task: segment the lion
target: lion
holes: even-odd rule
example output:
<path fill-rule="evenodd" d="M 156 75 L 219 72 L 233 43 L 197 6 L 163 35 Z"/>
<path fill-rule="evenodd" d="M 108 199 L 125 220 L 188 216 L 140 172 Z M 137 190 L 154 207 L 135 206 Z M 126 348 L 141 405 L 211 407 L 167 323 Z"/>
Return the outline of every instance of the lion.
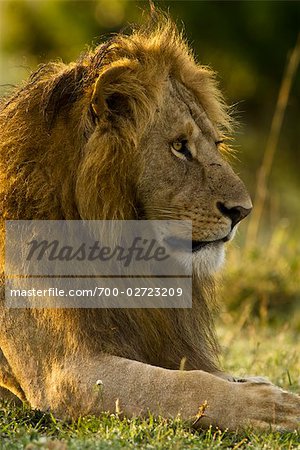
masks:
<path fill-rule="evenodd" d="M 218 362 L 219 346 L 214 332 L 215 272 L 223 264 L 225 243 L 232 239 L 239 222 L 247 216 L 253 206 L 246 189 L 226 158 L 226 138 L 232 131 L 233 122 L 212 70 L 197 63 L 182 34 L 168 16 L 158 13 L 147 25 L 132 29 L 131 35 L 119 33 L 67 66 L 59 61 L 41 65 L 26 82 L 2 102 L 0 117 L 1 143 L 1 235 L 4 240 L 5 220 L 117 220 L 162 219 L 191 220 L 193 225 L 193 307 L 189 309 L 19 309 L 6 307 L 3 288 L 0 319 L 0 384 L 2 398 L 17 398 L 35 408 L 63 418 L 76 418 L 83 415 L 118 411 L 128 417 L 146 417 L 150 413 L 168 418 L 180 417 L 196 427 L 205 428 L 211 426 L 232 430 L 248 428 L 294 430 L 299 427 L 300 398 L 277 387 L 263 379 L 238 379 L 223 372 Z M 1 257 L 4 263 L 4 244 Z"/>

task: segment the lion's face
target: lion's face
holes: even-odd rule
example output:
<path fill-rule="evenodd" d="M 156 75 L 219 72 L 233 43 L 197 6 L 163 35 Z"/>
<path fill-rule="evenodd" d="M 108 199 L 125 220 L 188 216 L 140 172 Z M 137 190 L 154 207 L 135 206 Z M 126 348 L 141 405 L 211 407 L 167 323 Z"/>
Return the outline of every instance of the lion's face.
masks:
<path fill-rule="evenodd" d="M 224 258 L 224 243 L 232 239 L 239 221 L 246 217 L 252 207 L 250 198 L 242 182 L 222 156 L 219 147 L 222 141 L 220 136 L 214 128 L 205 111 L 190 91 L 177 81 L 167 80 L 164 99 L 156 114 L 155 121 L 144 137 L 140 145 L 140 151 L 146 161 L 138 187 L 138 196 L 144 215 L 148 219 L 184 219 L 193 221 L 193 258 L 204 269 L 210 272 L 218 268 Z"/>

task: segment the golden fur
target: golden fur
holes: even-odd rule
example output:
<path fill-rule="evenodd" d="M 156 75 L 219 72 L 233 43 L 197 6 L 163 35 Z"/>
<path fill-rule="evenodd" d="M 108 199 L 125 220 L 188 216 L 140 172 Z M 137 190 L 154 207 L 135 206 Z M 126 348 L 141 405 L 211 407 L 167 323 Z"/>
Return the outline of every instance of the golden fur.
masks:
<path fill-rule="evenodd" d="M 228 110 L 210 69 L 197 64 L 183 37 L 169 19 L 159 15 L 154 22 L 127 35 L 119 34 L 71 64 L 51 63 L 39 67 L 24 85 L 2 102 L 0 114 L 0 203 L 3 240 L 5 220 L 29 219 L 128 219 L 151 218 L 192 218 L 197 240 L 218 239 L 228 233 L 231 222 L 216 209 L 215 199 L 221 198 L 228 209 L 240 204 L 246 212 L 252 205 L 241 182 L 215 148 L 215 142 L 232 127 Z M 193 281 L 193 308 L 184 310 L 152 309 L 137 310 L 111 309 L 9 310 L 2 305 L 0 316 L 0 385 L 41 410 L 50 408 L 58 415 L 74 416 L 91 412 L 97 414 L 104 409 L 113 410 L 116 398 L 127 415 L 146 414 L 149 409 L 155 413 L 174 416 L 180 411 L 185 419 L 197 413 L 199 404 L 208 398 L 213 417 L 200 422 L 205 426 L 211 424 L 235 429 L 261 417 L 261 388 L 249 382 L 239 386 L 219 371 L 217 359 L 218 347 L 214 335 L 212 318 L 215 294 L 214 277 L 200 268 Z M 207 150 L 207 161 L 203 160 L 203 173 L 193 165 L 186 186 L 176 185 L 183 167 L 167 152 L 158 163 L 149 150 L 161 146 L 156 130 L 163 134 L 173 121 L 175 130 L 186 120 L 188 133 Z M 105 385 L 102 405 L 91 388 L 99 377 Z M 283 404 L 280 392 L 263 384 L 264 396 L 276 397 L 276 404 Z M 145 175 L 147 166 L 153 168 L 161 178 L 164 188 L 156 189 L 152 174 Z M 214 184 L 205 190 L 200 184 L 212 179 Z M 254 409 L 244 407 L 249 395 Z M 184 359 L 186 372 L 177 370 Z M 161 166 L 169 169 L 163 176 L 159 171 Z M 269 420 L 261 419 L 261 429 Z M 231 405 L 238 398 L 236 409 Z M 232 409 L 224 411 L 225 405 Z"/>
<path fill-rule="evenodd" d="M 134 181 L 137 177 L 136 168 L 132 162 L 140 136 L 155 113 L 157 103 L 161 101 L 161 84 L 167 73 L 180 80 L 196 94 L 215 125 L 229 128 L 230 120 L 215 81 L 213 72 L 206 67 L 197 65 L 186 44 L 170 20 L 162 20 L 156 26 L 137 30 L 130 36 L 118 35 L 92 52 L 85 55 L 75 64 L 50 63 L 40 67 L 25 85 L 3 104 L 0 118 L 1 146 L 1 215 L 3 219 L 131 219 L 138 218 L 139 211 L 135 201 Z M 117 310 L 107 311 L 63 311 L 44 314 L 53 318 L 53 326 L 58 329 L 61 325 L 65 333 L 69 330 L 72 340 L 100 349 L 108 350 L 112 353 L 172 368 L 178 368 L 183 357 L 187 358 L 187 367 L 192 368 L 215 369 L 217 346 L 213 334 L 210 314 L 207 302 L 212 302 L 214 295 L 213 279 L 206 279 L 206 295 L 199 291 L 198 297 L 204 297 L 195 306 L 200 312 L 166 310 L 146 311 Z M 122 66 L 135 67 L 135 72 L 128 72 L 112 86 L 114 95 L 120 93 L 128 95 L 133 120 L 118 118 L 118 122 L 106 120 L 101 125 L 101 131 L 89 141 L 86 157 L 82 156 L 85 139 L 89 136 L 91 124 L 89 107 L 96 79 L 102 80 L 110 68 Z M 60 121 L 68 121 L 69 135 L 63 133 Z M 107 87 L 105 95 L 110 96 L 109 80 L 105 80 Z M 112 324 L 117 331 L 111 335 Z M 119 341 L 127 344 L 120 349 Z M 131 327 L 124 326 L 130 319 Z M 160 341 L 161 351 L 156 347 Z"/>

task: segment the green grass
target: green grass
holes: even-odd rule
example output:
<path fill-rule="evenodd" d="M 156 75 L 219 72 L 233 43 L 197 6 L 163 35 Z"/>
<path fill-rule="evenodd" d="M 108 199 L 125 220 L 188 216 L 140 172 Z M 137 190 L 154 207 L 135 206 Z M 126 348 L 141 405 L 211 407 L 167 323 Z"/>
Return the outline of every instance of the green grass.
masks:
<path fill-rule="evenodd" d="M 246 251 L 240 243 L 241 235 L 236 238 L 228 252 L 225 276 L 223 278 L 224 289 L 223 293 L 224 301 L 231 312 L 246 306 L 249 310 L 249 315 L 259 316 L 263 320 L 289 319 L 293 317 L 294 326 L 300 331 L 300 251 L 299 236 L 292 236 L 289 228 L 282 221 L 276 228 L 271 235 L 263 239 L 264 245 L 250 246 Z"/>

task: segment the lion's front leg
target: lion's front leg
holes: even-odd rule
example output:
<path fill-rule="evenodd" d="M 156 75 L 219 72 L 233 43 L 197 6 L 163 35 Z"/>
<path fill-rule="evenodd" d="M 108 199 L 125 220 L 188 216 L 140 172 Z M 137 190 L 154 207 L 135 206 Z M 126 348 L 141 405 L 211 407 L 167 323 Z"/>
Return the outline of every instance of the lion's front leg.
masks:
<path fill-rule="evenodd" d="M 113 356 L 103 356 L 100 361 L 90 360 L 81 360 L 65 361 L 64 367 L 60 364 L 53 366 L 44 379 L 46 404 L 35 403 L 35 398 L 29 399 L 34 407 L 42 409 L 51 409 L 53 413 L 63 417 L 76 417 L 87 414 L 99 414 L 104 411 L 111 412 L 119 412 L 129 417 L 135 416 L 144 417 L 150 413 L 167 417 L 176 417 L 179 413 L 183 419 L 196 426 L 205 428 L 211 425 L 232 430 L 241 429 L 251 426 L 261 429 L 269 429 L 270 425 L 276 429 L 294 430 L 299 428 L 300 404 L 300 397 L 286 392 L 272 385 L 247 382 L 243 383 L 232 383 L 202 371 L 183 371 L 169 370 Z"/>

